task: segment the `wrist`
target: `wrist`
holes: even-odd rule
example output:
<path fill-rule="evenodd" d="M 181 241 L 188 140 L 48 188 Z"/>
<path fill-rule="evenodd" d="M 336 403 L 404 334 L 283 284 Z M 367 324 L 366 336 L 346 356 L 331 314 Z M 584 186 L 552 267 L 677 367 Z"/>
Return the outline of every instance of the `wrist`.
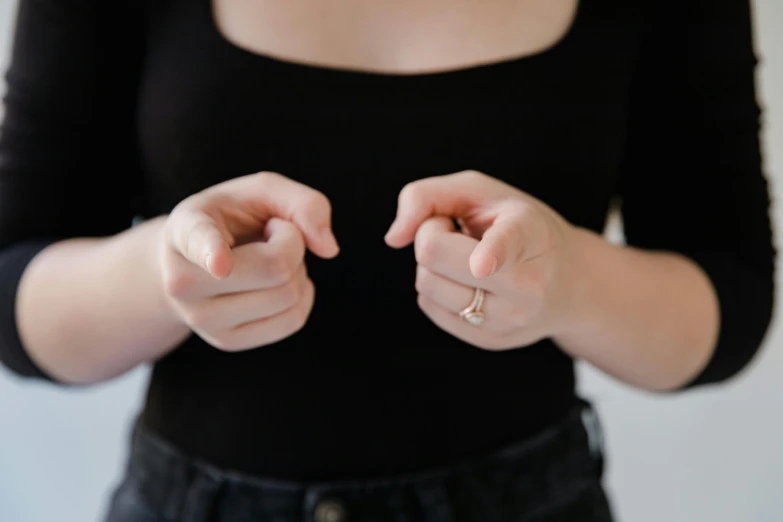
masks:
<path fill-rule="evenodd" d="M 118 254 L 134 264 L 140 272 L 137 277 L 140 287 L 139 289 L 152 308 L 157 312 L 159 320 L 163 325 L 167 325 L 174 331 L 181 330 L 185 332 L 188 328 L 171 305 L 164 290 L 162 267 L 160 256 L 163 240 L 163 233 L 167 216 L 159 216 L 145 221 L 138 224 L 124 234 L 115 237 L 117 244 Z"/>
<path fill-rule="evenodd" d="M 608 266 L 606 261 L 620 248 L 610 243 L 602 236 L 588 229 L 571 226 L 566 235 L 566 247 L 560 271 L 561 301 L 556 321 L 552 329 L 552 338 L 564 348 L 578 344 L 573 341 L 589 334 L 589 330 L 600 323 L 602 278 L 602 267 Z"/>
<path fill-rule="evenodd" d="M 167 320 L 174 326 L 190 331 L 188 326 L 172 306 L 170 300 L 166 294 L 164 288 L 164 275 L 162 269 L 161 254 L 164 243 L 164 230 L 168 216 L 163 215 L 152 219 L 138 226 L 147 228 L 142 231 L 147 237 L 145 243 L 148 250 L 144 256 L 148 272 L 155 285 L 155 297 L 158 303 L 158 307 L 164 314 Z"/>

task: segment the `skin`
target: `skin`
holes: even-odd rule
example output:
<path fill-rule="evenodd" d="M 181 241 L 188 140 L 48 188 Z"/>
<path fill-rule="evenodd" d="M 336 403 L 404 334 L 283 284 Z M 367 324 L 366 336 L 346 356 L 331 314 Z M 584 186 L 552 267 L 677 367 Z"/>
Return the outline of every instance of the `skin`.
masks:
<path fill-rule="evenodd" d="M 266 345 L 297 332 L 304 325 L 314 302 L 314 290 L 303 263 L 305 247 L 323 258 L 335 257 L 339 249 L 330 227 L 331 209 L 328 200 L 319 192 L 274 173 L 261 173 L 229 180 L 185 199 L 167 216 L 154 219 L 111 238 L 65 240 L 46 248 L 32 261 L 21 278 L 17 299 L 17 320 L 22 340 L 32 359 L 55 378 L 72 384 L 89 384 L 107 380 L 145 362 L 160 358 L 194 332 L 219 349 L 231 352 Z"/>
<path fill-rule="evenodd" d="M 361 0 L 342 0 L 335 2 L 312 0 L 289 2 L 282 0 L 212 0 L 215 22 L 225 38 L 235 45 L 254 53 L 270 55 L 293 61 L 340 68 L 391 73 L 415 73 L 448 70 L 514 58 L 542 51 L 559 41 L 571 25 L 579 0 L 385 0 L 369 2 Z"/>
<path fill-rule="evenodd" d="M 330 228 L 331 208 L 324 195 L 276 173 L 257 173 L 219 184 L 184 200 L 170 213 L 110 238 L 65 240 L 42 251 L 24 272 L 17 298 L 17 320 L 23 342 L 34 361 L 63 383 L 88 384 L 106 380 L 167 353 L 193 332 L 220 350 L 235 351 L 261 347 L 293 334 L 305 325 L 316 293 L 303 262 L 306 248 L 322 258 L 333 258 L 340 250 Z M 461 172 L 422 180 L 406 186 L 400 194 L 398 214 L 385 239 L 392 249 L 413 243 L 418 267 L 416 285 L 420 309 L 442 330 L 484 350 L 507 350 L 550 337 L 571 356 L 588 361 L 621 380 L 648 390 L 668 390 L 682 385 L 704 367 L 714 349 L 719 326 L 718 300 L 708 279 L 692 261 L 673 253 L 649 252 L 610 244 L 598 235 L 572 225 L 540 201 L 491 177 L 491 173 Z M 229 42 L 251 51 L 327 66 L 397 73 L 410 73 L 466 67 L 538 52 L 556 43 L 568 29 L 576 8 L 576 0 L 477 1 L 413 0 L 366 3 L 354 0 L 326 3 L 236 0 L 213 0 L 216 25 Z M 462 321 L 457 313 L 471 301 L 475 287 L 486 289 L 486 321 L 479 328 Z M 463 225 L 463 231 L 454 230 L 452 217 Z"/>
<path fill-rule="evenodd" d="M 438 327 L 475 346 L 489 350 L 508 350 L 550 337 L 574 358 L 584 359 L 621 380 L 643 389 L 664 391 L 682 386 L 705 366 L 717 340 L 719 318 L 717 297 L 707 277 L 692 261 L 675 253 L 651 252 L 610 244 L 601 236 L 572 225 L 539 200 L 486 174 L 470 171 L 418 181 L 407 186 L 400 193 L 398 215 L 386 236 L 386 242 L 397 249 L 413 243 L 418 266 L 416 285 L 421 309 Z M 476 287 L 487 291 L 483 308 L 487 319 L 479 328 L 460 319 L 459 313 L 471 300 Z M 461 222 L 466 233 L 454 229 L 454 218 Z"/>

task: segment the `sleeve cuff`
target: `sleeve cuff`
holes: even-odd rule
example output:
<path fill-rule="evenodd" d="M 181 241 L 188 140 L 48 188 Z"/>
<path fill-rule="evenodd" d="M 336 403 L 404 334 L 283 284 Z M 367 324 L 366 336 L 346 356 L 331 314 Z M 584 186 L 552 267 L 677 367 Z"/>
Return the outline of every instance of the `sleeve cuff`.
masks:
<path fill-rule="evenodd" d="M 41 379 L 54 382 L 53 378 L 41 369 L 28 355 L 21 341 L 16 321 L 16 295 L 20 280 L 24 271 L 31 261 L 37 254 L 55 241 L 41 241 L 37 242 L 27 242 L 13 246 L 4 250 L 0 254 L 0 362 L 20 376 Z"/>
<path fill-rule="evenodd" d="M 737 374 L 747 366 L 758 351 L 764 340 L 771 321 L 774 304 L 774 284 L 773 269 L 769 274 L 753 270 L 736 260 L 724 256 L 707 254 L 699 254 L 688 256 L 703 269 L 711 281 L 718 297 L 720 310 L 720 330 L 717 344 L 709 362 L 699 374 L 682 388 L 686 389 L 725 381 Z"/>

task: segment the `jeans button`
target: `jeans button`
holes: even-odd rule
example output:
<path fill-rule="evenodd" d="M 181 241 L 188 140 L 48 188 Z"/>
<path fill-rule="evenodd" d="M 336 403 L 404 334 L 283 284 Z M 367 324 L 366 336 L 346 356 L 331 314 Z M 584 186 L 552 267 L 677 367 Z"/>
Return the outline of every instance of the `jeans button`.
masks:
<path fill-rule="evenodd" d="M 314 518 L 315 522 L 344 522 L 346 518 L 345 508 L 341 503 L 335 500 L 323 500 L 317 504 L 314 513 Z"/>

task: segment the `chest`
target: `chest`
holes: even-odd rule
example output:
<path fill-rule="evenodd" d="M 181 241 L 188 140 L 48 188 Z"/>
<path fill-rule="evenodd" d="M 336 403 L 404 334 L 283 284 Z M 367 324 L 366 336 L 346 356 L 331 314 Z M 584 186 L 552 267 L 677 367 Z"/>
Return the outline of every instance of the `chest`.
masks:
<path fill-rule="evenodd" d="M 460 67 L 405 73 L 398 71 L 355 71 L 308 60 L 255 52 L 232 42 L 217 25 L 210 0 L 168 0 L 150 12 L 147 40 L 148 53 L 141 85 L 138 123 L 142 159 L 159 211 L 167 211 L 186 196 L 229 178 L 263 170 L 277 171 L 327 193 L 335 205 L 363 212 L 394 212 L 399 188 L 415 179 L 469 169 L 486 172 L 543 199 L 576 223 L 599 219 L 611 194 L 616 170 L 622 158 L 629 90 L 638 44 L 638 23 L 631 10 L 612 0 L 585 0 L 578 17 L 555 43 L 531 54 L 521 46 L 523 56 Z"/>
<path fill-rule="evenodd" d="M 579 0 L 381 0 L 369 2 L 361 0 L 305 0 L 294 2 L 283 0 L 208 0 L 215 23 L 222 36 L 233 44 L 254 53 L 280 57 L 287 60 L 350 69 L 409 73 L 457 68 L 532 54 L 552 46 L 564 36 L 575 19 Z"/>

